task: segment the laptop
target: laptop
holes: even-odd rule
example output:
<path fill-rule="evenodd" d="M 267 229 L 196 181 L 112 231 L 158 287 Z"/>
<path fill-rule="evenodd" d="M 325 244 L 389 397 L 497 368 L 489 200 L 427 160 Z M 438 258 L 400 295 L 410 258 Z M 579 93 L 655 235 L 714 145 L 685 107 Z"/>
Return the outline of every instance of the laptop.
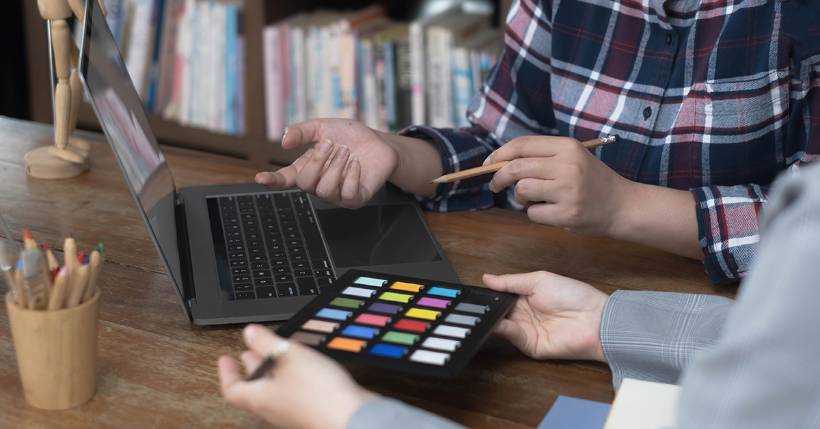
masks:
<path fill-rule="evenodd" d="M 197 326 L 287 319 L 349 269 L 361 269 L 458 283 L 457 276 L 431 232 L 416 201 L 412 197 L 386 187 L 366 206 L 357 210 L 337 208 L 299 190 L 275 192 L 256 184 L 222 185 L 176 189 L 173 177 L 151 129 L 142 103 L 130 79 L 123 60 L 96 0 L 87 1 L 79 66 L 81 78 L 92 105 L 161 258 L 172 280 L 187 317 Z"/>

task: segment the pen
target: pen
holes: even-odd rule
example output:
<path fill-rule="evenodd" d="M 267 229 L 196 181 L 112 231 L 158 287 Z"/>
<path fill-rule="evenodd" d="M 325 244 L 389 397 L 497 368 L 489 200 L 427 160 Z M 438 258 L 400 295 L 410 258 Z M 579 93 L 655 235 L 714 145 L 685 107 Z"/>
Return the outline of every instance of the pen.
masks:
<path fill-rule="evenodd" d="M 272 353 L 265 358 L 260 364 L 246 379 L 246 381 L 253 381 L 263 377 L 266 374 L 275 366 L 276 359 L 288 351 L 290 345 L 288 340 L 283 340 L 278 343 Z"/>
<path fill-rule="evenodd" d="M 509 161 L 502 161 L 492 164 L 473 168 L 449 174 L 436 178 L 431 182 L 437 184 L 446 183 L 450 183 L 458 180 L 462 180 L 486 174 L 495 173 L 505 166 L 506 166 Z M 591 149 L 595 147 L 614 142 L 618 138 L 614 135 L 611 135 L 594 139 L 580 143 L 585 147 Z"/>

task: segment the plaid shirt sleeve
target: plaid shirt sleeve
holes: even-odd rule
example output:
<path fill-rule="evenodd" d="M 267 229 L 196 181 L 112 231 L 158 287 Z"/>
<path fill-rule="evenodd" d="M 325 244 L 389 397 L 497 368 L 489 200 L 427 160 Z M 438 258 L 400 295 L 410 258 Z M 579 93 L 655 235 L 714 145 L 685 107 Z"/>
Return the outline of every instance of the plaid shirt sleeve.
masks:
<path fill-rule="evenodd" d="M 758 232 L 761 210 L 767 202 L 767 187 L 751 184 L 734 186 L 708 186 L 691 189 L 695 199 L 700 243 L 704 256 L 705 269 L 711 280 L 715 283 L 737 280 L 747 273 L 754 258 L 759 237 Z M 793 84 L 790 106 L 791 112 L 803 118 L 791 129 L 785 143 L 785 154 L 795 154 L 792 159 L 783 160 L 795 170 L 802 165 L 820 160 L 820 52 L 802 61 L 799 73 L 800 79 Z"/>
<path fill-rule="evenodd" d="M 711 347 L 718 341 L 719 335 L 733 303 L 730 299 L 710 295 L 633 291 L 617 291 L 609 297 L 603 312 L 600 329 L 600 339 L 603 352 L 613 374 L 613 384 L 617 388 L 625 377 L 667 383 L 676 383 L 681 372 L 687 365 L 695 352 Z"/>
<path fill-rule="evenodd" d="M 550 2 L 515 1 L 507 17 L 503 48 L 496 65 L 484 84 L 478 97 L 474 99 L 467 114 L 472 127 L 457 129 L 441 129 L 423 126 L 413 126 L 402 130 L 401 134 L 434 142 L 439 149 L 443 170 L 446 174 L 480 166 L 488 155 L 500 147 L 501 143 L 523 135 L 556 135 L 555 120 L 550 101 L 546 100 L 538 106 L 530 105 L 523 93 L 549 94 L 549 66 L 543 50 L 539 51 L 533 47 L 549 47 L 551 42 Z M 489 189 L 490 176 L 481 176 L 472 179 L 439 185 L 433 198 L 421 199 L 427 210 L 448 211 L 476 209 L 507 204 L 506 194 L 495 196 Z"/>

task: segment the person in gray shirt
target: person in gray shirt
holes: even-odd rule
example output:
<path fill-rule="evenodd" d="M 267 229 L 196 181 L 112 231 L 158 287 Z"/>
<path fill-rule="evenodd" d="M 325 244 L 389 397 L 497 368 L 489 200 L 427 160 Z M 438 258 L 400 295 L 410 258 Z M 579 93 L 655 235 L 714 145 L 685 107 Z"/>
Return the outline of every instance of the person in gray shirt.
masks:
<path fill-rule="evenodd" d="M 618 291 L 609 296 L 584 283 L 546 272 L 483 277 L 487 287 L 520 294 L 516 306 L 497 330 L 525 354 L 535 359 L 588 359 L 608 362 L 616 389 L 624 377 L 681 384 L 677 428 L 820 428 L 820 279 L 814 264 L 820 262 L 820 166 L 803 167 L 798 173 L 789 173 L 775 184 L 764 214 L 761 248 L 756 264 L 742 285 L 736 301 L 716 296 L 657 292 Z M 462 427 L 452 422 L 395 400 L 381 397 L 359 386 L 339 364 L 307 347 L 291 342 L 287 352 L 279 356 L 271 377 L 245 383 L 239 363 L 227 356 L 220 357 L 219 372 L 223 395 L 228 403 L 254 412 L 279 427 L 364 429 L 381 427 L 447 429 Z M 248 350 L 240 356 L 246 372 L 252 372 L 264 357 L 281 348 L 282 339 L 261 326 L 250 325 L 243 331 Z"/>

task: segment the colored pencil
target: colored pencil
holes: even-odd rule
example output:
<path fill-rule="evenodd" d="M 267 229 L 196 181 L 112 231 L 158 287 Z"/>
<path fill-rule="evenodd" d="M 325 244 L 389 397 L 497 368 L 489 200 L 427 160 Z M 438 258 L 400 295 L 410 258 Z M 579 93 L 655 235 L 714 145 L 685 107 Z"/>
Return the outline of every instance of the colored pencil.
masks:
<path fill-rule="evenodd" d="M 67 288 L 68 273 L 66 267 L 61 267 L 55 278 L 53 290 L 49 298 L 48 308 L 47 309 L 51 311 L 55 310 L 59 310 L 63 308 L 65 301 Z"/>
<path fill-rule="evenodd" d="M 462 180 L 486 174 L 494 173 L 498 171 L 509 163 L 509 160 L 473 168 L 449 174 L 436 178 L 431 182 L 437 184 L 446 183 L 450 183 L 458 180 Z M 582 142 L 583 147 L 590 149 L 606 144 L 614 142 L 617 136 L 611 135 L 605 137 L 593 139 L 588 141 Z"/>

